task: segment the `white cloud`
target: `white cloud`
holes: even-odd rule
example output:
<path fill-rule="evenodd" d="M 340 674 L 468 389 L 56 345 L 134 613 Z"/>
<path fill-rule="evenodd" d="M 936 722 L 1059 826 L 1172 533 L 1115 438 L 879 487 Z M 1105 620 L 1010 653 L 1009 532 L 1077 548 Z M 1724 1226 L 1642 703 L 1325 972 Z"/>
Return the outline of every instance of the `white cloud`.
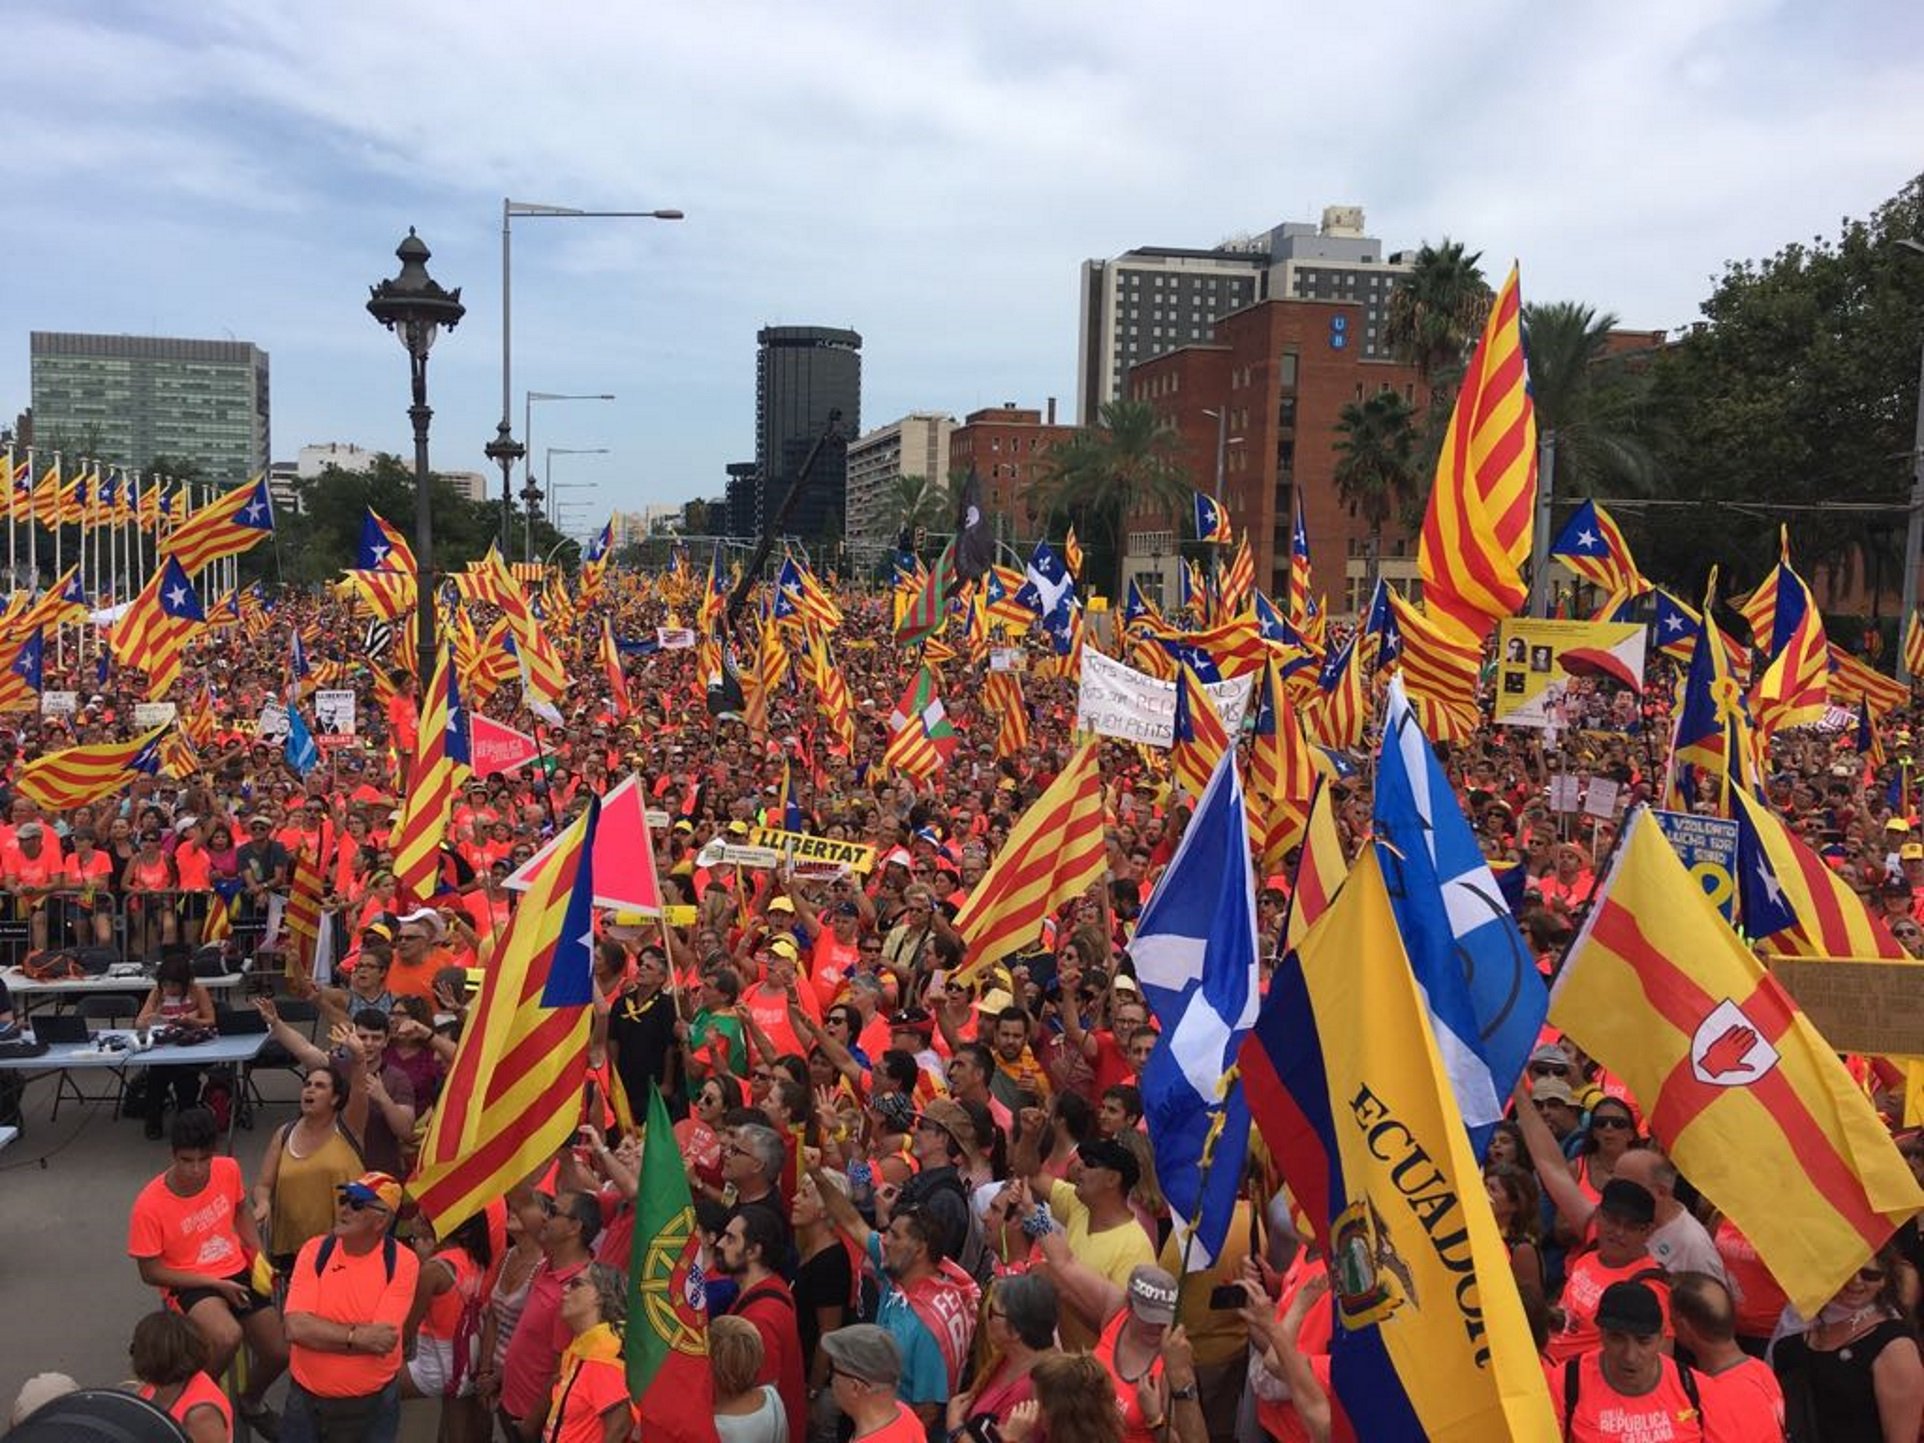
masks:
<path fill-rule="evenodd" d="M 611 505 L 719 491 L 722 464 L 752 453 L 753 331 L 773 321 L 853 325 L 865 335 L 865 425 L 911 409 L 1073 398 L 1078 263 L 1144 243 L 1199 244 L 1354 201 L 1392 247 L 1450 233 L 1482 248 L 1492 271 L 1520 256 L 1528 296 L 1583 298 L 1641 327 L 1685 323 L 1725 258 L 1766 253 L 1874 207 L 1912 174 L 1924 118 L 1919 16 L 1896 4 L 1819 7 L 1737 0 L 1566 7 L 1497 0 L 1369 8 L 976 4 L 956 7 L 734 3 L 638 7 L 350 0 L 126 8 L 41 3 L 9 20 L 18 66 L 0 97 L 0 186 L 14 201 L 0 218 L 17 326 L 248 335 L 273 351 L 278 448 L 331 437 L 398 446 L 403 434 L 399 365 L 360 307 L 408 223 L 431 242 L 436 276 L 464 286 L 470 318 L 435 355 L 437 457 L 474 466 L 498 410 L 499 197 L 603 208 L 683 206 L 686 223 L 516 222 L 516 387 L 617 391 L 607 415 L 540 418 L 550 434 L 618 450 L 576 468 L 605 478 Z M 26 399 L 24 335 L 0 350 L 0 402 Z"/>

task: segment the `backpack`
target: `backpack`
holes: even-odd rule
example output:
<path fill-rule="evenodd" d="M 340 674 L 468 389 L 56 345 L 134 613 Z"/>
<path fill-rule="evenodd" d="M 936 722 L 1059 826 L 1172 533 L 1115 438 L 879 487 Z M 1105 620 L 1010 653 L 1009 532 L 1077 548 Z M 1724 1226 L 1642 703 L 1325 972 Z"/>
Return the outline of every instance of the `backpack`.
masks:
<path fill-rule="evenodd" d="M 19 966 L 23 976 L 35 982 L 51 982 L 81 980 L 90 976 L 73 950 L 44 949 L 25 958 Z"/>
<path fill-rule="evenodd" d="M 1563 1391 L 1564 1409 L 1564 1420 L 1563 1438 L 1568 1442 L 1579 1394 L 1582 1356 L 1566 1360 Z M 1703 1409 L 1695 1370 L 1679 1361 L 1676 1365 L 1681 1386 L 1692 1407 L 1696 1412 L 1699 1425 L 1703 1423 Z"/>
<path fill-rule="evenodd" d="M 390 1231 L 383 1238 L 383 1262 L 387 1281 L 392 1281 L 396 1270 L 398 1251 L 398 1241 Z M 336 1246 L 337 1238 L 331 1233 L 322 1239 L 321 1245 L 317 1250 L 313 1266 L 316 1278 L 323 1274 Z"/>

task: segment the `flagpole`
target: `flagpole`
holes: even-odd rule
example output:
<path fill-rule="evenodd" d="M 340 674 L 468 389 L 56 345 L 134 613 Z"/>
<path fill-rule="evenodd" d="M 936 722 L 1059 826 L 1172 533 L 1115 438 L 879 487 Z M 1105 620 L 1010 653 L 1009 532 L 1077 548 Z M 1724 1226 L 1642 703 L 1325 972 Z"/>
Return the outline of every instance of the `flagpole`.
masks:
<path fill-rule="evenodd" d="M 553 773 L 548 763 L 548 756 L 542 740 L 542 724 L 538 716 L 533 724 L 533 735 L 537 749 L 537 761 L 543 772 L 544 778 L 544 791 L 551 824 L 557 835 L 560 831 L 560 822 L 554 796 L 552 777 Z"/>
<path fill-rule="evenodd" d="M 28 499 L 28 514 L 27 531 L 29 543 L 29 571 L 33 573 L 29 587 L 30 591 L 37 583 L 37 532 L 35 524 L 35 494 L 38 486 L 30 483 Z M 36 480 L 34 473 L 36 467 L 35 448 L 29 447 L 27 452 L 29 460 L 29 481 L 33 484 Z"/>
<path fill-rule="evenodd" d="M 60 494 L 61 484 L 64 479 L 61 452 L 55 451 L 56 485 L 51 526 L 54 540 L 54 565 L 57 579 L 62 571 L 63 541 L 61 519 L 63 510 Z M 64 668 L 64 623 L 57 622 L 55 627 L 56 641 L 56 668 Z"/>

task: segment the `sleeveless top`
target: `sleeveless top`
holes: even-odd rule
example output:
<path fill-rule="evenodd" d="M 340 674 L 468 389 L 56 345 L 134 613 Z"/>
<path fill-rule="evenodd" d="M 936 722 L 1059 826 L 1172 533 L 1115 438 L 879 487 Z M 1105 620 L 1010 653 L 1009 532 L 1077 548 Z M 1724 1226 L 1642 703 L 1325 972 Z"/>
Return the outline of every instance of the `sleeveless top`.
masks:
<path fill-rule="evenodd" d="M 534 1276 L 539 1270 L 539 1264 L 524 1278 L 518 1288 L 506 1290 L 507 1273 L 504 1261 L 489 1295 L 489 1304 L 495 1316 L 496 1326 L 494 1357 L 487 1362 L 499 1373 L 505 1359 L 508 1345 L 528 1300 Z"/>
<path fill-rule="evenodd" d="M 227 1438 L 231 1440 L 233 1435 L 233 1420 L 231 1404 L 223 1390 L 203 1371 L 197 1371 L 189 1380 L 176 1400 L 166 1408 L 167 1414 L 185 1430 L 188 1414 L 194 1409 L 201 1406 L 215 1407 L 222 1418 Z M 154 1401 L 158 1388 L 151 1384 L 143 1384 L 137 1391 L 137 1396 L 150 1402 Z"/>
<path fill-rule="evenodd" d="M 778 1391 L 773 1384 L 763 1384 L 756 1391 L 760 1396 L 759 1405 L 754 1412 L 736 1415 L 714 1414 L 713 1420 L 720 1443 L 803 1443 L 788 1438 L 786 1415 Z"/>
<path fill-rule="evenodd" d="M 1152 1353 L 1150 1363 L 1144 1373 L 1135 1379 L 1124 1379 L 1116 1358 L 1120 1334 L 1131 1313 L 1125 1305 L 1105 1326 L 1092 1352 L 1112 1378 L 1123 1423 L 1122 1443 L 1155 1443 L 1156 1433 L 1147 1426 L 1152 1420 L 1145 1415 L 1141 1406 L 1140 1385 L 1143 1381 L 1159 1379 L 1163 1371 L 1163 1361 L 1159 1353 Z"/>
<path fill-rule="evenodd" d="M 1812 1405 L 1810 1412 L 1817 1422 L 1816 1443 L 1855 1443 L 1859 1440 L 1883 1437 L 1871 1367 L 1886 1346 L 1912 1334 L 1903 1322 L 1890 1318 L 1851 1342 L 1831 1351 L 1811 1348 L 1805 1335 L 1788 1336 L 1778 1342 L 1772 1363 L 1782 1380 L 1801 1373 L 1807 1381 Z"/>
<path fill-rule="evenodd" d="M 422 1337 L 451 1342 L 460 1323 L 466 1302 L 480 1291 L 483 1279 L 481 1267 L 463 1246 L 453 1245 L 435 1254 L 431 1260 L 446 1264 L 452 1270 L 454 1279 L 452 1286 L 432 1298 L 420 1322 L 419 1332 Z"/>
<path fill-rule="evenodd" d="M 279 1169 L 272 1199 L 268 1251 L 273 1257 L 292 1256 L 310 1239 L 329 1232 L 335 1223 L 337 1187 L 358 1178 L 365 1170 L 360 1156 L 337 1122 L 321 1145 L 305 1156 L 298 1158 L 289 1146 L 292 1125 L 279 1136 Z"/>

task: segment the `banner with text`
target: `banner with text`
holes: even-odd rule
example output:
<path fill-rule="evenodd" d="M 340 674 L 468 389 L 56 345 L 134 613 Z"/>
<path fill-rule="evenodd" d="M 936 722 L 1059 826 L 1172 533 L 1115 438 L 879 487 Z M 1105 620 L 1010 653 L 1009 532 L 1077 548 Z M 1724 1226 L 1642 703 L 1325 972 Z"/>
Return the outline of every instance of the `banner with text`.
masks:
<path fill-rule="evenodd" d="M 1077 712 L 1077 729 L 1102 735 L 1167 748 L 1173 740 L 1176 685 L 1142 673 L 1091 648 L 1084 649 Z M 1239 732 L 1250 700 L 1254 676 L 1247 675 L 1205 685 L 1231 737 Z"/>
<path fill-rule="evenodd" d="M 1497 680 L 1494 719 L 1501 724 L 1562 732 L 1576 730 L 1629 731 L 1640 719 L 1647 629 L 1641 624 L 1508 618 L 1499 622 Z"/>

